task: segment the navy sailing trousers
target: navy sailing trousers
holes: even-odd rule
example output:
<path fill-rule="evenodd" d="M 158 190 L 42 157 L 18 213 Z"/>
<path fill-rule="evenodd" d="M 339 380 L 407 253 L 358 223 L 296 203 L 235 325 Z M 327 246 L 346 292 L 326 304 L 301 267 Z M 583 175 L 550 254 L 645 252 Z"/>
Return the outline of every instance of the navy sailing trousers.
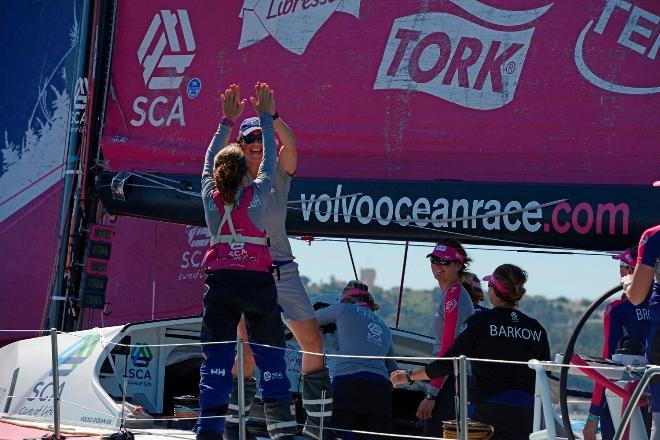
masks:
<path fill-rule="evenodd" d="M 274 280 L 271 274 L 265 272 L 228 270 L 218 270 L 209 273 L 206 277 L 201 337 L 202 342 L 236 341 L 236 328 L 242 315 L 244 315 L 250 342 L 277 347 L 285 347 L 283 324 L 281 320 Z M 221 343 L 202 346 L 204 361 L 200 369 L 200 417 L 193 431 L 199 433 L 204 432 L 219 433 L 224 432 L 224 418 L 215 416 L 225 416 L 232 385 L 231 369 L 234 361 L 235 343 Z M 285 350 L 257 345 L 251 345 L 257 365 L 260 371 L 260 390 L 264 401 L 291 400 L 290 384 L 286 374 L 286 364 L 284 358 Z"/>

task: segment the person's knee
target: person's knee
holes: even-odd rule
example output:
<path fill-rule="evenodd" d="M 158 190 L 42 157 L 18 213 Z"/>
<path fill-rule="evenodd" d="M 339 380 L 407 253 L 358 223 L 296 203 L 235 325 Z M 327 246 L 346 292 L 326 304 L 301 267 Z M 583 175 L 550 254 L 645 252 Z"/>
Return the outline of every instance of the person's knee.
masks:
<path fill-rule="evenodd" d="M 289 327 L 302 350 L 319 353 L 323 353 L 323 345 L 320 333 L 316 319 L 312 318 L 304 321 L 292 321 L 288 323 Z"/>
<path fill-rule="evenodd" d="M 249 346 L 245 345 L 244 346 L 245 349 L 243 359 L 243 377 L 252 377 L 256 366 L 254 356 L 251 350 L 247 348 Z M 232 367 L 232 375 L 237 378 L 238 374 L 238 356 L 236 356 L 234 363 Z"/>

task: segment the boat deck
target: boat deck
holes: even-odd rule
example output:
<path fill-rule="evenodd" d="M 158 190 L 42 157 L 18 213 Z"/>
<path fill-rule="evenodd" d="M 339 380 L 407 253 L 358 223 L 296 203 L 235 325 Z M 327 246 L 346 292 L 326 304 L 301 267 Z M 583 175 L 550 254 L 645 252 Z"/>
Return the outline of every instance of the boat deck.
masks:
<path fill-rule="evenodd" d="M 40 440 L 42 436 L 53 434 L 52 425 L 48 425 L 44 424 L 44 426 L 19 424 L 5 421 L 0 421 L 0 440 L 29 440 L 36 439 Z M 195 440 L 195 434 L 189 431 L 170 429 L 131 429 L 130 432 L 134 434 L 136 440 Z M 100 440 L 105 436 L 112 434 L 115 431 L 99 430 L 90 430 L 86 432 L 81 431 L 81 428 L 62 426 L 62 435 L 69 440 L 73 439 L 78 440 Z"/>

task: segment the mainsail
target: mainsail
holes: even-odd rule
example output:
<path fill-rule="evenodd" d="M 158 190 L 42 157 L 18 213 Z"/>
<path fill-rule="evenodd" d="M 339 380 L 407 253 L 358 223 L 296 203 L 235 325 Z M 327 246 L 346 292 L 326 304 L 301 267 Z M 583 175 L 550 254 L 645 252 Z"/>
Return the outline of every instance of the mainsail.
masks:
<path fill-rule="evenodd" d="M 596 0 L 578 2 L 493 0 L 383 1 L 337 0 L 119 1 L 112 21 L 112 59 L 100 60 L 109 73 L 105 108 L 94 108 L 92 116 L 104 126 L 98 134 L 103 158 L 91 175 L 103 168 L 97 187 L 107 211 L 113 214 L 113 244 L 105 314 L 93 314 L 89 324 L 112 324 L 199 312 L 202 252 L 209 241 L 197 192 L 204 151 L 220 120 L 219 91 L 236 82 L 248 96 L 255 81 L 268 81 L 276 91 L 279 112 L 295 131 L 301 161 L 290 197 L 288 224 L 291 234 L 431 240 L 440 235 L 455 234 L 466 241 L 607 250 L 626 248 L 660 217 L 657 189 L 650 186 L 658 177 L 660 73 L 657 67 L 659 9 L 656 1 L 638 0 L 632 3 Z M 9 181 L 0 197 L 1 242 L 10 244 L 1 270 L 12 299 L 25 301 L 28 314 L 3 306 L 0 317 L 12 328 L 36 328 L 46 299 L 63 293 L 47 291 L 47 276 L 57 251 L 49 248 L 55 233 L 67 138 L 44 137 L 61 122 L 65 134 L 77 126 L 86 109 L 90 80 L 102 81 L 103 77 L 76 78 L 68 72 L 65 88 L 40 79 L 29 86 L 47 92 L 29 103 L 41 109 L 44 95 L 73 108 L 62 118 L 47 118 L 40 128 L 26 133 L 26 142 L 39 146 L 40 157 L 62 157 L 39 168 L 18 166 L 20 136 L 6 129 L 1 179 Z M 40 29 L 63 29 L 65 34 L 43 33 L 62 57 L 71 46 L 66 30 L 78 21 L 80 3 L 65 25 L 41 22 Z M 111 179 L 123 171 L 125 199 L 112 197 Z M 3 3 L 3 16 L 24 16 L 12 7 L 22 2 Z M 27 79 L 15 71 L 6 85 Z M 14 113 L 7 110 L 2 118 L 10 123 Z M 62 67 L 53 67 L 44 75 L 49 78 Z M 23 109 L 24 120 L 34 120 Z"/>
<path fill-rule="evenodd" d="M 301 161 L 291 199 L 300 201 L 289 209 L 289 230 L 294 233 L 432 240 L 439 234 L 456 234 L 469 241 L 616 250 L 630 245 L 659 215 L 656 192 L 649 185 L 658 178 L 657 143 L 660 126 L 656 117 L 660 88 L 660 75 L 655 67 L 659 41 L 651 23 L 658 17 L 657 5 L 641 1 L 631 10 L 612 2 L 525 2 L 525 10 L 512 1 L 364 2 L 357 0 L 300 2 L 280 0 L 246 1 L 225 5 L 120 3 L 118 23 L 112 70 L 113 95 L 108 107 L 101 147 L 110 170 L 138 172 L 126 187 L 140 202 L 113 201 L 104 179 L 104 202 L 113 212 L 203 225 L 200 205 L 195 211 L 183 202 L 187 189 L 196 186 L 203 152 L 220 119 L 219 94 L 229 83 L 239 83 L 247 96 L 256 80 L 268 80 L 280 98 L 278 112 L 291 124 L 298 139 Z M 137 195 L 141 188 L 160 185 L 143 172 L 177 174 L 166 195 Z"/>

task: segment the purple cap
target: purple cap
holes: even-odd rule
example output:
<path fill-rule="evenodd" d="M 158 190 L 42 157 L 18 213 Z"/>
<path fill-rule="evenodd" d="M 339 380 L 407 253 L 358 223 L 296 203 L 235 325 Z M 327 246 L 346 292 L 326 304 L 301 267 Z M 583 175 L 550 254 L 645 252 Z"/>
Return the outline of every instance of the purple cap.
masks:
<path fill-rule="evenodd" d="M 261 130 L 259 118 L 257 117 L 251 117 L 244 120 L 243 121 L 240 126 L 239 132 L 241 136 L 245 136 L 252 132 L 256 130 Z"/>

